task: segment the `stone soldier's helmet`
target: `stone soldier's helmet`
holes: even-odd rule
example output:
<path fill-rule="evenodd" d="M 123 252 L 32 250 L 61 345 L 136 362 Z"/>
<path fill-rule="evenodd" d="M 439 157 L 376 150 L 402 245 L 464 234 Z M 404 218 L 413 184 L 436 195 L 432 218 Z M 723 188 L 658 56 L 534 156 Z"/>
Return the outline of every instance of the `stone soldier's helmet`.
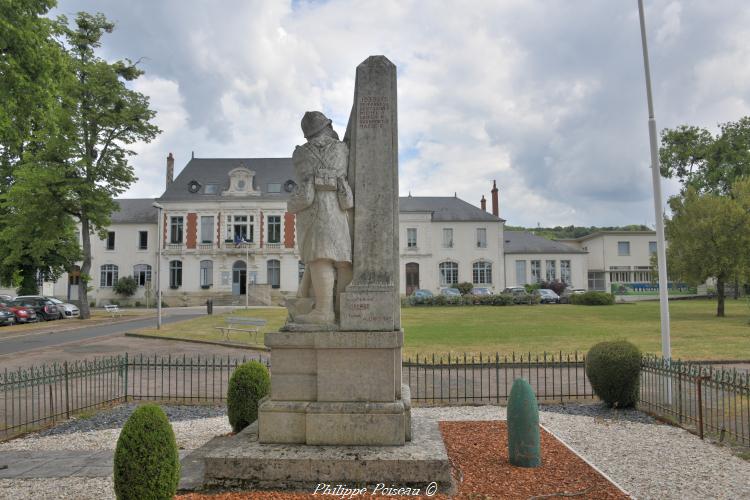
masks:
<path fill-rule="evenodd" d="M 307 111 L 304 115 L 301 121 L 301 127 L 305 138 L 308 139 L 314 136 L 333 122 L 324 115 L 324 114 L 318 111 Z"/>

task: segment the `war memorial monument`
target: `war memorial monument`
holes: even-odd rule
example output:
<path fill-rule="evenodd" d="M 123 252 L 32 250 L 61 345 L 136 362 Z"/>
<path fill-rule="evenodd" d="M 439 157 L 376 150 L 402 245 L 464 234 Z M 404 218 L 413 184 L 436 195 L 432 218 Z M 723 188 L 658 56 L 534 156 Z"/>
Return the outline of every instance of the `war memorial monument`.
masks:
<path fill-rule="evenodd" d="M 205 485 L 310 490 L 322 482 L 355 485 L 385 484 L 423 486 L 434 483 L 444 490 L 450 488 L 450 463 L 436 422 L 412 422 L 408 385 L 402 382 L 402 360 L 403 332 L 400 321 L 398 215 L 398 152 L 396 67 L 385 56 L 371 56 L 357 67 L 354 100 L 347 129 L 342 141 L 324 114 L 316 111 L 305 113 L 300 124 L 306 143 L 294 149 L 293 160 L 297 185 L 289 201 L 289 211 L 296 214 L 298 247 L 306 269 L 296 298 L 289 301 L 289 319 L 281 331 L 266 334 L 265 343 L 271 352 L 271 394 L 260 403 L 258 421 L 205 455 Z"/>

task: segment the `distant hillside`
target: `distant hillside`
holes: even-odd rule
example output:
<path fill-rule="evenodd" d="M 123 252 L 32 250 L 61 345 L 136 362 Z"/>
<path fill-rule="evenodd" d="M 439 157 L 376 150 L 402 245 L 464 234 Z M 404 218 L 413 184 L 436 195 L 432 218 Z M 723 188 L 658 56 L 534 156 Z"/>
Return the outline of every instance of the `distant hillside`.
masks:
<path fill-rule="evenodd" d="M 633 225 L 609 227 L 599 227 L 593 226 L 589 227 L 569 226 L 563 227 L 559 226 L 553 227 L 544 227 L 528 228 L 517 226 L 512 226 L 506 225 L 505 230 L 529 231 L 536 235 L 550 239 L 572 239 L 584 236 L 600 231 L 649 231 L 653 229 L 643 225 Z"/>

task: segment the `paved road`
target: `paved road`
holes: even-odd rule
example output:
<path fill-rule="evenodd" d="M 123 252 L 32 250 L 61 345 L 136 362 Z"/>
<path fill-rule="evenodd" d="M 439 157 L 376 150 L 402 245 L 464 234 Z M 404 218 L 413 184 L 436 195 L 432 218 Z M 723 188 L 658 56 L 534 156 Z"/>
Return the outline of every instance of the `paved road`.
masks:
<path fill-rule="evenodd" d="M 155 317 L 150 317 L 138 320 L 99 325 L 69 331 L 20 334 L 6 339 L 0 339 L 0 358 L 22 352 L 54 346 L 79 341 L 93 339 L 115 335 L 141 328 L 155 326 Z M 171 323 L 195 318 L 204 314 L 196 312 L 188 314 L 175 314 L 163 318 L 163 323 Z"/>

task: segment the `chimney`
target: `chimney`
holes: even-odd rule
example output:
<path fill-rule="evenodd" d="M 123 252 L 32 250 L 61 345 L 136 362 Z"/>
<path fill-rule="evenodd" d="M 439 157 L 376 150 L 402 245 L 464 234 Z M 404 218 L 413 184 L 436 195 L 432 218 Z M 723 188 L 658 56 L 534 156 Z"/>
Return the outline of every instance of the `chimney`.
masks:
<path fill-rule="evenodd" d="M 482 197 L 480 201 L 481 207 L 482 210 L 486 212 L 486 200 L 484 195 L 482 195 Z"/>
<path fill-rule="evenodd" d="M 491 191 L 492 195 L 492 213 L 497 217 L 499 217 L 499 208 L 498 189 L 496 185 L 496 181 L 493 180 L 493 187 Z"/>
<path fill-rule="evenodd" d="M 169 187 L 173 181 L 174 175 L 174 158 L 172 153 L 170 152 L 167 158 L 166 181 L 166 186 Z"/>

